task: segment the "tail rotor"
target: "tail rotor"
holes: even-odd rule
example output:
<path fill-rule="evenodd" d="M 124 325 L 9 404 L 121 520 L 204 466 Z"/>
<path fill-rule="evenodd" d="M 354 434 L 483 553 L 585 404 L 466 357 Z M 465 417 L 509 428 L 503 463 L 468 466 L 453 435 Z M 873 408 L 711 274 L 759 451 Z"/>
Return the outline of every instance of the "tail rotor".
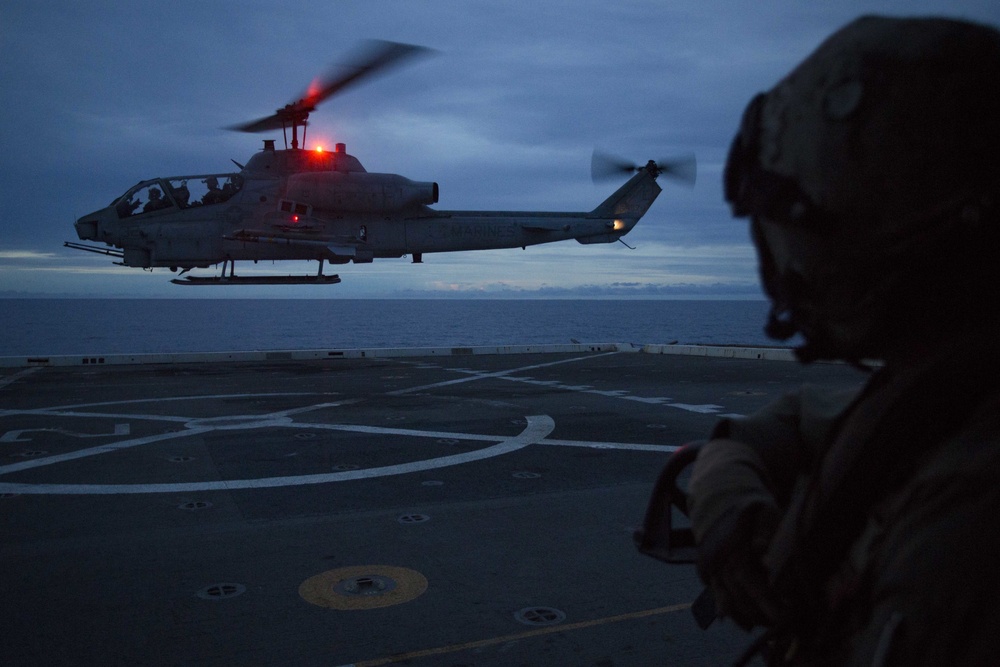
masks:
<path fill-rule="evenodd" d="M 595 150 L 592 155 L 591 174 L 594 182 L 620 178 L 644 169 L 648 170 L 654 177 L 662 175 L 690 187 L 695 186 L 697 168 L 695 154 L 689 154 L 674 158 L 656 161 L 651 160 L 644 165 L 638 165 L 619 157 Z"/>

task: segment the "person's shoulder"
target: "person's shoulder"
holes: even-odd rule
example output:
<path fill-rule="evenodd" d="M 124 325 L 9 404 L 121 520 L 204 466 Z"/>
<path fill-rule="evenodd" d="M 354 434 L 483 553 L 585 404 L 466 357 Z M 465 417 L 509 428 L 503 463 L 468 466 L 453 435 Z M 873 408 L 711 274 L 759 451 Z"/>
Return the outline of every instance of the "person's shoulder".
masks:
<path fill-rule="evenodd" d="M 924 467 L 924 476 L 936 476 L 949 475 L 966 479 L 994 479 L 1000 489 L 1000 389 L 986 394 L 976 401 L 966 417 L 929 459 Z"/>

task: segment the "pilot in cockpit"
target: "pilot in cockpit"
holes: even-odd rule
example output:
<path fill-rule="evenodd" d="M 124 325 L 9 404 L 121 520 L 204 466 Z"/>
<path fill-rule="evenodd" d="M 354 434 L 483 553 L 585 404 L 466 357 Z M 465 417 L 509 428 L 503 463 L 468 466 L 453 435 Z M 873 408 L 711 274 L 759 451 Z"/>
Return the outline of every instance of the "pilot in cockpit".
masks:
<path fill-rule="evenodd" d="M 172 193 L 175 200 L 181 208 L 185 208 L 188 206 L 190 197 L 190 192 L 187 186 L 187 181 L 183 180 L 180 185 L 176 187 L 172 187 Z"/>
<path fill-rule="evenodd" d="M 169 201 L 163 198 L 160 190 L 154 186 L 149 189 L 149 199 L 142 209 L 144 213 L 164 208 L 170 206 Z"/>
<path fill-rule="evenodd" d="M 218 203 L 224 200 L 223 193 L 219 187 L 218 180 L 215 176 L 210 176 L 203 181 L 209 189 L 202 198 L 202 203 L 206 205 Z"/>

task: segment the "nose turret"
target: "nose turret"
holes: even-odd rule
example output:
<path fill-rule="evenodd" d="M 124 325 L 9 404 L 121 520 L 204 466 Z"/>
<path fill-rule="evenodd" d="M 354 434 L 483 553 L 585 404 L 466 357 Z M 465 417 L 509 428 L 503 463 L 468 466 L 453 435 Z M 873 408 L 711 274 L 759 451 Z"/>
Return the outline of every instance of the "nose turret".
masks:
<path fill-rule="evenodd" d="M 82 217 L 75 222 L 74 226 L 79 239 L 84 240 L 98 240 L 100 231 L 100 218 L 101 210 Z"/>
<path fill-rule="evenodd" d="M 88 214 L 79 218 L 74 224 L 78 238 L 84 240 L 101 241 L 107 243 L 116 243 L 115 232 L 116 227 L 115 223 L 118 219 L 118 215 L 114 205 Z"/>
<path fill-rule="evenodd" d="M 84 216 L 75 221 L 74 226 L 79 239 L 85 241 L 97 241 L 104 242 L 104 246 L 79 243 L 68 241 L 64 242 L 65 247 L 124 259 L 125 254 L 120 245 L 119 233 L 116 233 L 116 226 L 114 222 L 117 218 L 115 208 L 112 206 Z M 125 265 L 130 265 L 126 260 Z"/>

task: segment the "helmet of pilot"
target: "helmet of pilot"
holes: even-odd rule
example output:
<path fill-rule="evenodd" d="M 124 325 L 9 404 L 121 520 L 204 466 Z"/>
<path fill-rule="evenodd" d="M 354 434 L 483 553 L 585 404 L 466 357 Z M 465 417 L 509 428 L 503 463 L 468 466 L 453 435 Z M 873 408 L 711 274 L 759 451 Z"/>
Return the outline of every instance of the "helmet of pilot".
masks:
<path fill-rule="evenodd" d="M 725 167 L 724 189 L 735 216 L 749 218 L 763 286 L 773 304 L 766 332 L 773 338 L 785 340 L 800 335 L 799 359 L 888 359 L 916 341 L 943 337 L 987 319 L 997 323 L 1000 292 L 996 260 L 1000 163 L 1000 32 L 988 26 L 940 18 L 893 18 L 865 16 L 836 31 L 771 90 L 754 98 L 746 110 Z"/>

